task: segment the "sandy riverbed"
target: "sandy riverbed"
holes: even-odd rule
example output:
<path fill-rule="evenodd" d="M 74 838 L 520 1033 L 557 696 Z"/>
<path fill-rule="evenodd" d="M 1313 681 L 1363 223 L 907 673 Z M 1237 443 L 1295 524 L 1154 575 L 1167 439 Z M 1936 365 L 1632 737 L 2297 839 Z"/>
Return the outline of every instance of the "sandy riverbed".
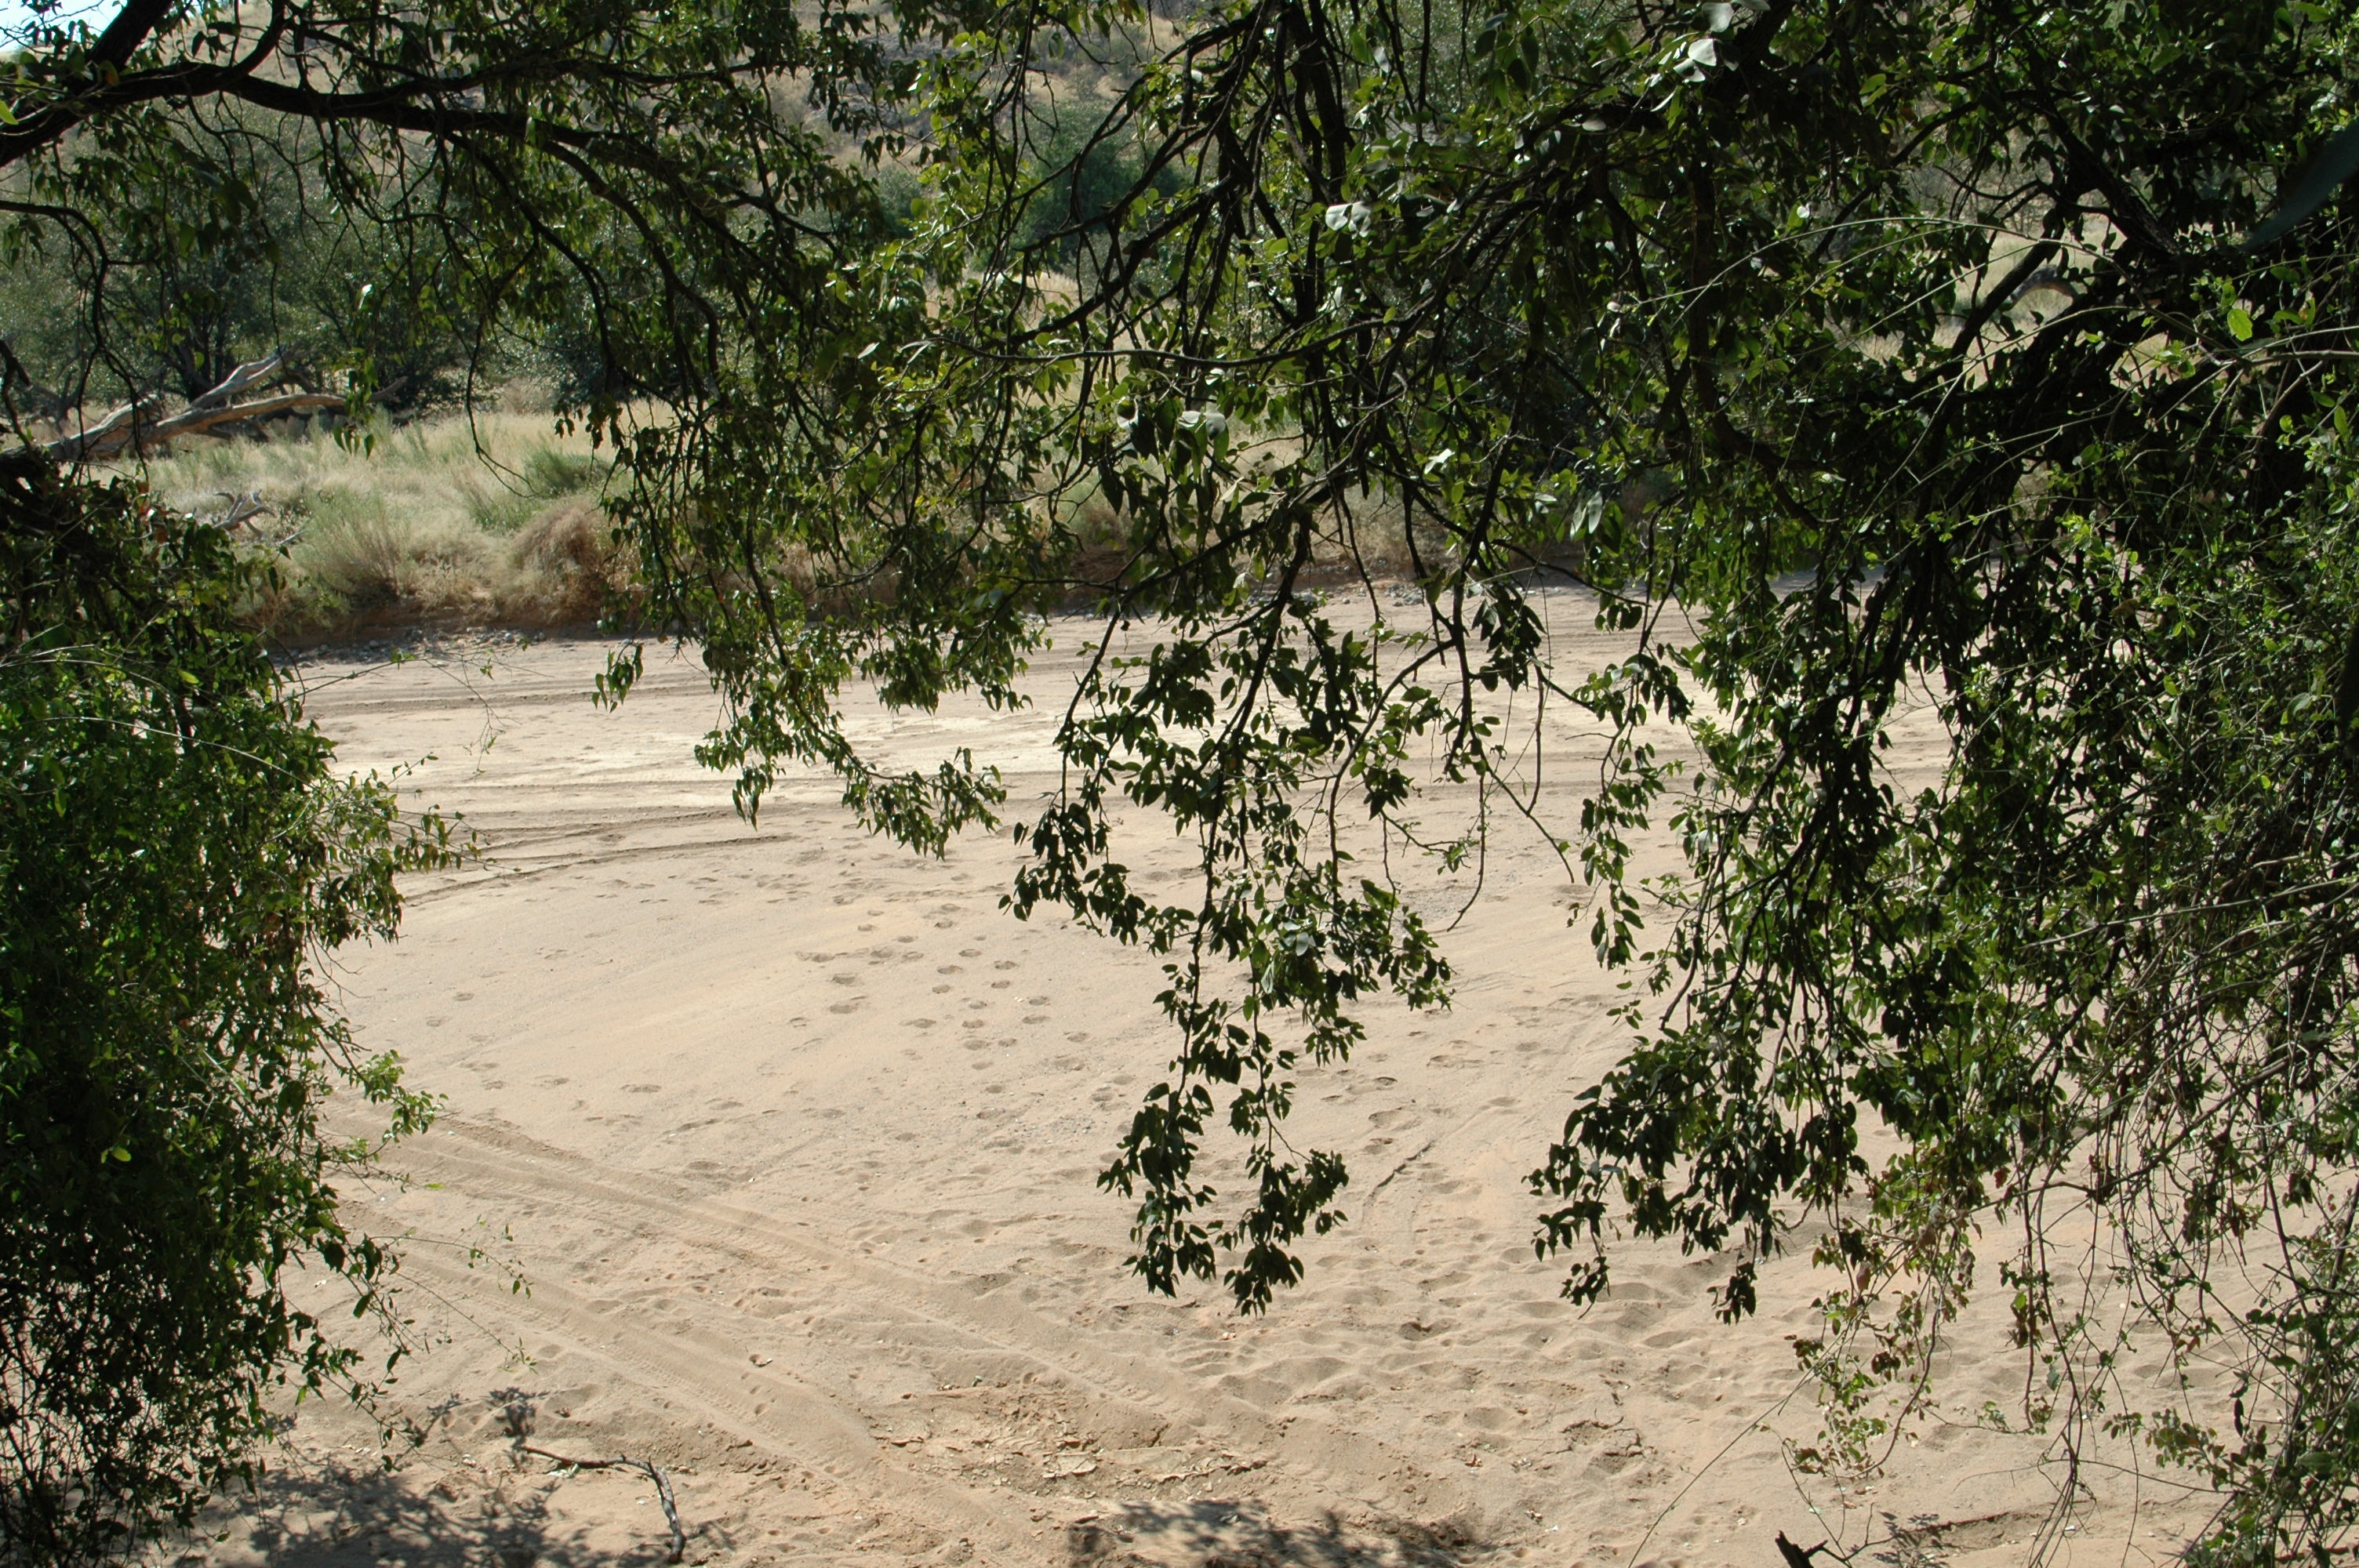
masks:
<path fill-rule="evenodd" d="M 1837 1530 L 1886 1562 L 2019 1562 L 2059 1484 L 2037 1443 L 1962 1426 L 1934 1430 L 1865 1495 L 1794 1475 L 1780 1446 L 1817 1430 L 1788 1341 L 1815 1329 L 1806 1266 L 1773 1267 L 1759 1319 L 1723 1328 L 1705 1294 L 1720 1263 L 1631 1249 L 1611 1301 L 1584 1314 L 1557 1299 L 1561 1266 L 1534 1260 L 1525 1173 L 1622 1038 L 1557 866 L 1528 839 L 1493 858 L 1483 899 L 1449 939 L 1461 984 L 1447 1013 L 1373 1008 L 1370 1044 L 1347 1067 L 1306 1077 L 1296 1136 L 1353 1160 L 1348 1227 L 1308 1248 L 1310 1278 L 1263 1319 L 1238 1319 L 1215 1288 L 1159 1300 L 1124 1270 L 1128 1208 L 1092 1180 L 1167 1056 L 1154 962 L 1043 916 L 1021 925 L 996 906 L 1015 857 L 1005 837 L 923 860 L 859 833 L 818 778 L 782 787 L 752 828 L 689 752 L 715 713 L 700 669 L 665 654 L 619 714 L 586 700 L 603 645 L 559 642 L 379 668 L 316 664 L 312 709 L 356 768 L 411 762 L 418 797 L 464 812 L 490 853 L 484 866 L 417 884 L 403 940 L 343 955 L 342 998 L 368 1046 L 398 1049 L 449 1115 L 395 1158 L 415 1184 L 353 1196 L 379 1232 L 409 1232 L 407 1300 L 429 1348 L 400 1368 L 394 1407 L 427 1433 L 381 1474 L 371 1431 L 348 1411 L 305 1406 L 265 1490 L 193 1554 L 223 1563 L 659 1563 L 664 1523 L 645 1479 L 517 1459 L 507 1423 L 560 1454 L 650 1457 L 674 1476 L 692 1563 L 1262 1564 L 1777 1563 L 1777 1530 L 1808 1546 Z M 908 759 L 964 744 L 1007 770 L 1016 810 L 1052 779 L 1051 729 L 1072 634 L 1034 671 L 1043 700 L 1021 715 L 861 719 L 871 743 Z M 2167 1554 L 2191 1515 L 2160 1482 L 2098 1473 L 2062 1561 L 2142 1562 Z M 2017 1393 L 2022 1371 L 1989 1330 L 1968 1330 L 1950 1373 L 1958 1409 Z M 1186 845 L 1143 834 L 1140 865 L 1180 868 Z M 1572 632 L 1564 659 L 1608 656 L 1595 633 Z M 1451 887 L 1410 890 L 1443 910 Z M 1895 1541 L 1893 1525 L 1948 1528 Z"/>

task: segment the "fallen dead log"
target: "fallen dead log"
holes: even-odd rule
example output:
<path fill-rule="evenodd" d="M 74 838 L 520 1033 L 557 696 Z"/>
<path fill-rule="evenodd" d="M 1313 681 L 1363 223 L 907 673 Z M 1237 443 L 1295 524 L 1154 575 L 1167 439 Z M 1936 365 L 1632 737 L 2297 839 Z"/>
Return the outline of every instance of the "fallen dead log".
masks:
<path fill-rule="evenodd" d="M 516 1452 L 546 1458 L 557 1464 L 578 1469 L 635 1469 L 647 1475 L 654 1484 L 669 1529 L 670 1545 L 668 1562 L 676 1564 L 682 1562 L 688 1539 L 680 1520 L 669 1480 L 661 1468 L 647 1461 L 625 1457 L 601 1460 L 571 1458 L 520 1442 L 516 1444 Z"/>
<path fill-rule="evenodd" d="M 248 403 L 206 409 L 192 408 L 157 423 L 142 431 L 142 439 L 163 441 L 183 435 L 201 433 L 217 426 L 287 414 L 344 406 L 348 400 L 341 394 L 299 392 L 276 395 Z"/>
<path fill-rule="evenodd" d="M 96 425 L 49 443 L 46 449 L 50 457 L 63 461 L 89 455 L 94 448 L 117 437 L 143 413 L 160 401 L 160 395 L 152 394 L 114 409 Z"/>
<path fill-rule="evenodd" d="M 238 364 L 220 384 L 190 402 L 190 411 L 212 408 L 222 406 L 250 386 L 267 384 L 276 379 L 283 365 L 283 351 L 276 351 L 261 359 Z"/>
<path fill-rule="evenodd" d="M 145 417 L 159 400 L 155 394 L 116 409 L 96 425 L 47 444 L 48 455 L 61 461 L 104 460 L 136 444 L 165 443 L 179 436 L 201 433 L 223 426 L 284 415 L 344 406 L 347 399 L 340 394 L 309 392 L 285 393 L 244 403 L 231 401 L 241 393 L 276 379 L 283 368 L 283 355 L 276 352 L 263 359 L 240 364 L 222 382 L 194 400 L 182 412 L 154 421 Z"/>
<path fill-rule="evenodd" d="M 262 502 L 258 492 L 249 492 L 243 494 L 227 492 L 215 492 L 230 503 L 228 510 L 217 518 L 208 517 L 206 521 L 225 531 L 234 531 L 254 518 L 273 512 L 275 508 Z"/>

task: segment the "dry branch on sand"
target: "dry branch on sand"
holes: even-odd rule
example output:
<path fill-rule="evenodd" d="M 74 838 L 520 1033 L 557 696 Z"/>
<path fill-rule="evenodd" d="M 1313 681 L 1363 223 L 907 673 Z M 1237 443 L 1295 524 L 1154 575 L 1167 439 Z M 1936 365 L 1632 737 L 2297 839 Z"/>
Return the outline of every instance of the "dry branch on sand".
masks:
<path fill-rule="evenodd" d="M 682 1561 L 688 1540 L 677 1509 L 673 1490 L 665 1471 L 651 1462 L 625 1456 L 609 1459 L 582 1459 L 560 1455 L 533 1445 L 518 1443 L 516 1449 L 519 1454 L 538 1456 L 574 1469 L 634 1469 L 646 1474 L 654 1484 L 669 1526 L 670 1541 L 667 1562 L 676 1564 Z"/>

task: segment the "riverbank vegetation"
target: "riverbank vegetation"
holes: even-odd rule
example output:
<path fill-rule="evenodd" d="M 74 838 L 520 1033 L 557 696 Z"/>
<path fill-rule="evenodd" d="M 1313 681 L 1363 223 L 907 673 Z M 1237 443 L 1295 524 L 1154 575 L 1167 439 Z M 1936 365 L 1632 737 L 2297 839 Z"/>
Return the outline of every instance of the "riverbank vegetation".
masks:
<path fill-rule="evenodd" d="M 270 557 L 271 579 L 256 588 L 248 613 L 255 629 L 279 645 L 348 636 L 377 628 L 588 627 L 628 582 L 600 505 L 611 464 L 585 438 L 560 438 L 544 411 L 433 416 L 342 440 L 332 430 L 292 430 L 258 440 L 182 442 L 139 470 L 157 503 L 225 527 L 245 548 Z"/>

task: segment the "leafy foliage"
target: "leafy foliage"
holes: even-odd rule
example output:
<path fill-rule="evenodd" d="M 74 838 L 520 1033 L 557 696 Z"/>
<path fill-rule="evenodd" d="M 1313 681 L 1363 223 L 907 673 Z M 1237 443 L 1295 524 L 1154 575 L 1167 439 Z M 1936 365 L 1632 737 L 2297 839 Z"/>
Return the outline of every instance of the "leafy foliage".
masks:
<path fill-rule="evenodd" d="M 0 460 L 0 1557 L 56 1563 L 110 1559 L 169 1521 L 185 1524 L 212 1488 L 251 1472 L 247 1447 L 269 1424 L 272 1390 L 357 1385 L 359 1355 L 287 1296 L 288 1275 L 300 1269 L 342 1279 L 353 1315 L 385 1319 L 393 1258 L 339 1217 L 334 1180 L 364 1168 L 372 1150 L 329 1138 L 320 1123 L 324 1097 L 340 1087 L 379 1107 L 394 1137 L 424 1125 L 431 1105 L 402 1087 L 393 1057 L 362 1057 L 321 994 L 313 967 L 325 950 L 356 938 L 391 936 L 398 913 L 396 873 L 448 859 L 440 824 L 403 824 L 387 784 L 339 777 L 328 741 L 304 721 L 235 613 L 263 568 L 235 557 L 219 531 L 148 507 L 136 489 L 69 483 L 44 460 L 19 449 Z"/>
<path fill-rule="evenodd" d="M 1603 1292 L 1617 1231 L 1728 1254 L 1727 1312 L 1756 1305 L 1759 1263 L 1807 1220 L 1824 1229 L 1829 1335 L 1807 1346 L 1848 1461 L 1937 1394 L 1926 1379 L 1989 1229 L 2021 1238 L 2002 1276 L 2034 1376 L 2020 1420 L 2054 1431 L 2068 1459 L 2100 1422 L 2206 1474 L 2228 1500 L 2202 1552 L 2223 1563 L 2329 1551 L 2353 1529 L 2354 930 L 2348 815 L 2359 668 L 2350 438 L 2352 20 L 2338 7 L 2135 0 L 2101 8 L 1767 0 L 1669 8 L 1610 0 L 1523 0 L 1481 11 L 1380 0 L 1223 0 L 1170 36 L 1136 5 L 899 9 L 894 48 L 868 11 L 674 7 L 659 18 L 558 0 L 389 9 L 347 0 L 199 18 L 155 0 L 36 62 L 0 150 L 33 184 L 20 220 L 142 206 L 213 160 L 188 128 L 250 111 L 319 123 L 318 178 L 399 235 L 395 292 L 466 324 L 582 322 L 579 410 L 617 443 L 648 615 L 699 644 L 731 711 L 702 750 L 752 809 L 788 761 L 830 765 L 867 822 L 924 849 L 1006 809 L 1000 781 L 964 754 L 898 773 L 861 756 L 840 719 L 847 682 L 919 708 L 962 689 L 1008 705 L 1049 603 L 1089 596 L 1108 621 L 1060 730 L 1061 792 L 1015 827 L 1030 856 L 1011 893 L 1164 955 L 1178 1050 L 1105 1177 L 1138 1201 L 1137 1266 L 1158 1286 L 1218 1274 L 1249 1308 L 1299 1275 L 1294 1242 L 1339 1220 L 1343 1162 L 1283 1136 L 1297 1072 L 1352 1050 L 1364 996 L 1447 997 L 1444 954 L 1365 847 L 1472 860 L 1499 816 L 1537 812 L 1530 715 L 1571 704 L 1607 742 L 1578 820 L 1541 827 L 1594 899 L 1593 939 L 1637 985 L 1625 1061 L 1587 1087 L 1536 1174 L 1541 1250 L 1574 1249 L 1573 1294 Z M 915 135 L 910 89 L 922 86 L 929 189 L 904 214 L 779 104 L 798 92 L 875 153 Z M 1579 679 L 1556 669 L 1533 588 L 1583 584 L 1630 652 Z M 1114 817 L 1127 804 L 1167 816 L 1199 842 L 1193 887 L 1145 887 L 1116 856 Z M 1059 51 L 1144 62 L 1091 130 L 1038 97 Z M 1630 871 L 1638 832 L 1669 825 L 1687 854 L 1653 933 Z M 2138 1342 L 2189 1373 L 2187 1398 L 2147 1409 L 2119 1380 Z M 1885 758 L 1901 721 L 1929 720 L 1948 741 L 1937 777 L 1899 779 Z M 1318 589 L 1399 573 L 1419 591 L 1359 625 Z M 1473 826 L 1430 838 L 1413 804 L 1429 778 L 1473 796 Z M 1243 1146 L 1248 1190 L 1223 1199 L 1199 1159 L 1223 1120 Z M 1690 786 L 1655 749 L 1661 720 L 1685 723 L 1699 763 Z M 1114 558 L 1074 526 L 1083 493 L 1116 514 Z M 235 180 L 190 247 L 235 244 Z"/>
<path fill-rule="evenodd" d="M 459 376 L 489 361 L 538 359 L 521 344 L 501 355 L 474 341 L 432 300 L 380 287 L 384 259 L 399 242 L 365 207 L 338 202 L 320 186 L 316 138 L 279 118 L 248 109 L 214 126 L 205 150 L 246 193 L 232 226 L 205 226 L 220 199 L 219 181 L 173 183 L 157 194 L 173 219 L 158 222 L 154 212 L 90 211 L 88 226 L 18 221 L 0 240 L 9 270 L 0 284 L 0 328 L 14 360 L 9 388 L 19 416 L 60 417 L 75 406 L 110 404 L 160 390 L 190 400 L 218 384 L 237 366 L 277 352 L 296 380 L 317 391 L 360 364 L 370 368 L 381 404 L 402 410 L 450 398 L 462 390 Z"/>
<path fill-rule="evenodd" d="M 78 23 L 33 22 L 0 118 L 0 244 L 13 265 L 36 257 L 77 283 L 87 358 L 126 385 L 149 384 L 147 349 L 172 351 L 268 279 L 282 315 L 322 321 L 357 396 L 446 363 L 453 343 L 470 373 L 549 341 L 587 407 L 610 417 L 632 398 L 712 384 L 741 344 L 797 336 L 796 321 L 829 304 L 821 282 L 832 258 L 876 232 L 882 221 L 872 183 L 828 155 L 849 140 L 888 135 L 893 98 L 913 68 L 873 39 L 866 9 L 691 5 L 637 10 L 572 0 L 410 6 L 329 0 L 220 10 L 177 0 L 135 0 L 94 36 Z M 799 98 L 821 111 L 821 129 L 807 128 Z"/>
<path fill-rule="evenodd" d="M 1130 200 L 1143 171 L 1142 148 L 1125 128 L 1106 129 L 1103 103 L 1078 94 L 1070 84 L 1061 92 L 1046 92 L 1031 107 L 1038 110 L 1028 128 L 1033 143 L 1026 164 L 1036 188 L 1025 204 L 1016 235 L 1020 250 L 1051 258 L 1053 265 L 1071 267 L 1081 258 L 1084 236 L 1103 235 L 1116 210 Z M 1174 172 L 1166 168 L 1151 189 L 1168 195 L 1178 182 Z"/>
<path fill-rule="evenodd" d="M 1541 1249 L 1576 1249 L 1575 1297 L 1603 1292 L 1616 1231 L 1728 1254 L 1727 1313 L 1754 1309 L 1759 1265 L 1807 1218 L 1825 1225 L 1829 1336 L 1803 1350 L 1854 1439 L 1928 1407 L 1930 1358 L 1971 1290 L 1985 1229 L 2022 1238 L 2003 1276 L 2033 1377 L 2021 1420 L 2056 1433 L 2068 1462 L 2097 1422 L 2137 1434 L 2224 1490 L 2207 1560 L 2258 1563 L 2333 1546 L 2353 1529 L 2354 1002 L 2350 724 L 2359 709 L 2348 420 L 2353 219 L 2336 176 L 2354 112 L 2350 18 L 2314 5 L 1913 6 L 1795 0 L 1681 8 L 1535 0 L 1488 9 L 1240 0 L 1202 12 L 1108 112 L 1094 142 L 1141 147 L 1137 177 L 1051 258 L 1026 225 L 1038 179 L 1027 107 L 1046 32 L 1139 33 L 1136 8 L 1009 13 L 935 60 L 933 189 L 910 240 L 837 275 L 871 319 L 828 446 L 716 404 L 720 450 L 761 427 L 786 457 L 644 494 L 631 519 L 659 575 L 658 600 L 697 635 L 738 713 L 707 749 L 755 800 L 786 755 L 837 765 L 872 823 L 924 847 L 1000 806 L 995 779 L 953 760 L 936 776 L 879 779 L 842 738 L 833 694 L 855 676 L 918 706 L 962 687 L 1006 702 L 1046 600 L 1094 592 L 1109 625 L 1060 728 L 1064 788 L 1016 829 L 1030 856 L 1013 892 L 1167 955 L 1179 1051 L 1106 1177 L 1139 1200 L 1137 1267 L 1158 1286 L 1219 1272 L 1248 1307 L 1298 1274 L 1289 1243 L 1336 1220 L 1343 1162 L 1282 1138 L 1294 1073 L 1354 1044 L 1353 1000 L 1378 988 L 1435 1001 L 1449 979 L 1433 935 L 1344 850 L 1343 824 L 1458 859 L 1528 795 L 1510 714 L 1577 704 L 1610 741 L 1579 822 L 1549 826 L 1595 898 L 1596 947 L 1641 980 L 1631 1054 L 1574 1106 L 1539 1171 Z M 1579 681 L 1554 670 L 1531 589 L 1549 578 L 1585 584 L 1633 651 Z M 1135 885 L 1110 828 L 1125 802 L 1166 814 L 1200 842 L 1201 883 L 1180 897 Z M 1481 802 L 1474 836 L 1424 845 L 1408 806 L 1423 759 Z M 1651 935 L 1628 870 L 1636 833 L 1667 821 L 1689 862 Z M 1419 604 L 1351 631 L 1313 583 L 1382 578 L 1400 557 Z M 1245 1142 L 1250 1187 L 1225 1213 L 1197 1161 L 1218 1119 Z M 2157 1409 L 2119 1381 L 2139 1344 L 2207 1381 Z M 1086 490 L 1119 510 L 1119 568 L 1093 569 L 1067 502 Z M 1938 775 L 1903 781 L 1885 762 L 1897 723 L 1915 718 L 1947 739 Z M 1685 721 L 1700 772 L 1678 786 L 1649 725 Z"/>

